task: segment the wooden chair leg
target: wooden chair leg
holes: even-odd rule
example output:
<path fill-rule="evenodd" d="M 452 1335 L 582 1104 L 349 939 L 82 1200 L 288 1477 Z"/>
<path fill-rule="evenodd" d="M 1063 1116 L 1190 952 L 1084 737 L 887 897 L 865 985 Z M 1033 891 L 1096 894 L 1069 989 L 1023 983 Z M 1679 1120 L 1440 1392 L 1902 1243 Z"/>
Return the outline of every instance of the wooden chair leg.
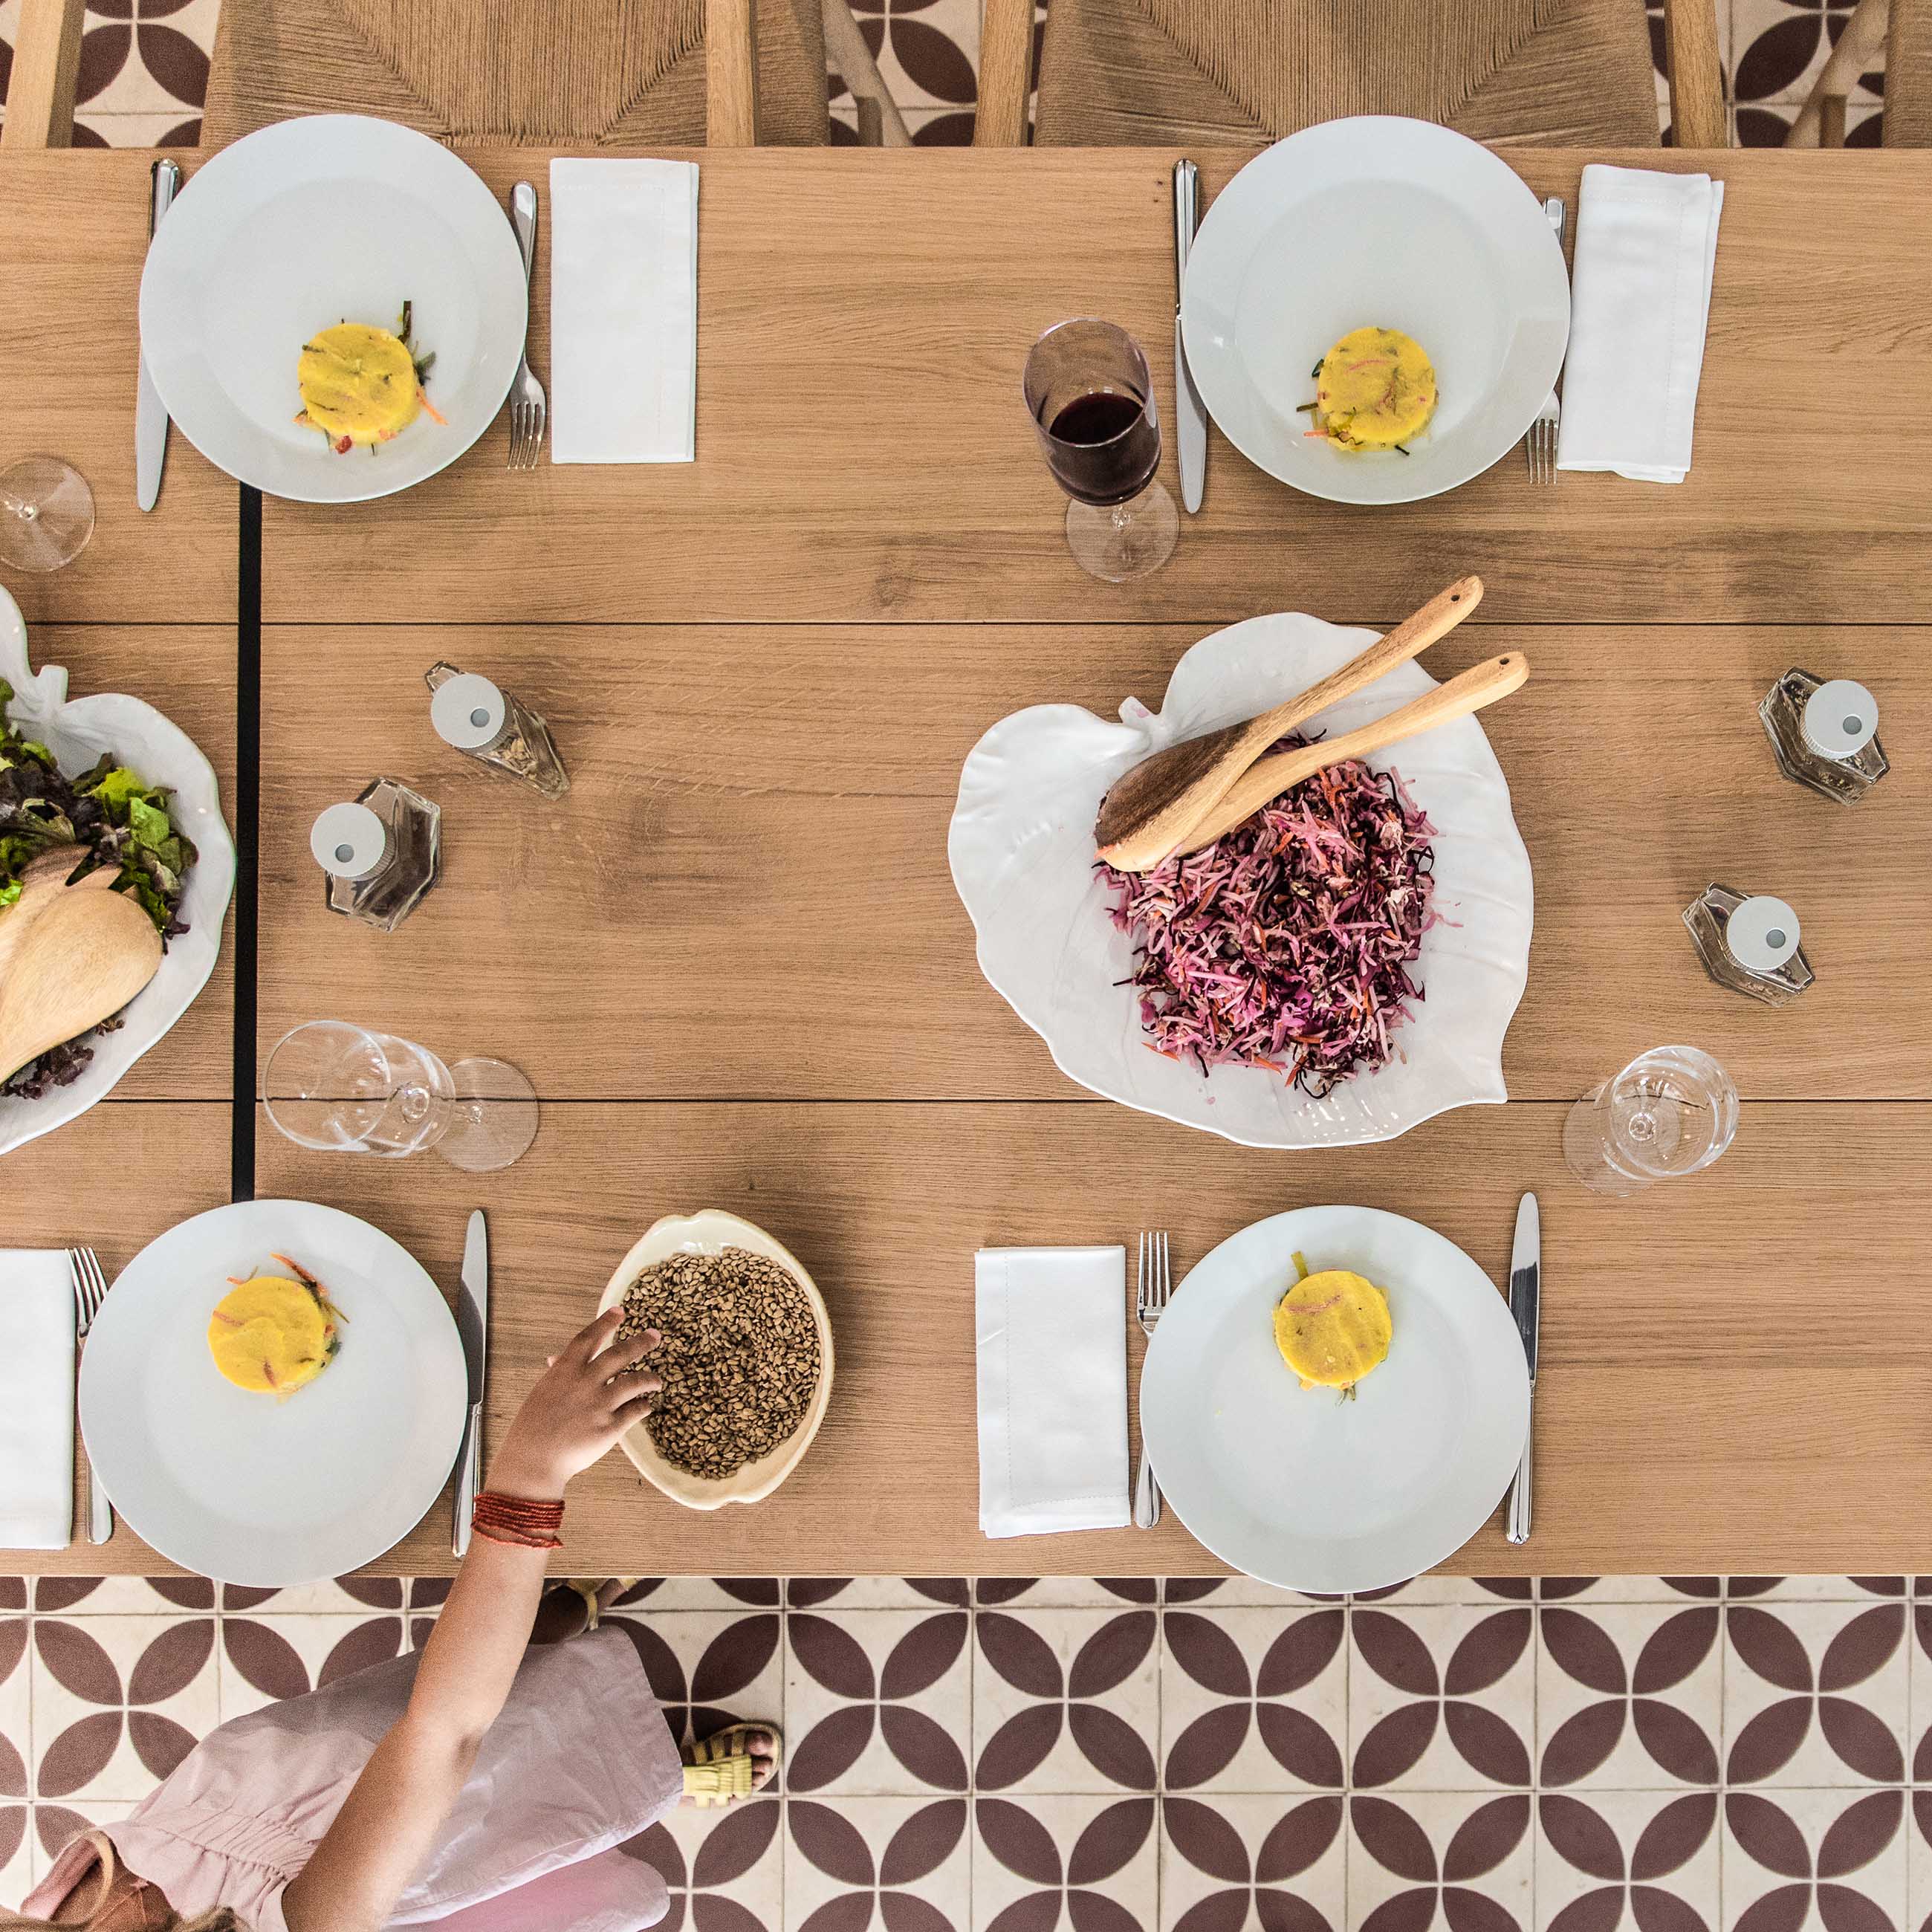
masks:
<path fill-rule="evenodd" d="M 1729 145 L 1723 73 L 1719 52 L 1714 0 L 1666 0 L 1664 22 L 1673 146 L 1682 148 L 1724 148 Z"/>
<path fill-rule="evenodd" d="M 75 88 L 84 13 L 84 0 L 21 0 L 4 128 L 0 126 L 0 145 L 10 152 L 71 146 Z"/>
<path fill-rule="evenodd" d="M 1009 146 L 1025 144 L 1028 98 L 1030 91 L 1034 28 L 1034 0 L 982 0 L 978 104 L 974 136 L 974 145 Z"/>
<path fill-rule="evenodd" d="M 706 141 L 712 146 L 748 146 L 757 144 L 756 0 L 706 0 Z"/>
<path fill-rule="evenodd" d="M 1873 63 L 1886 40 L 1890 15 L 1889 0 L 1860 0 L 1784 142 L 1786 147 L 1802 148 L 1844 145 L 1845 102 L 1852 86 Z"/>
<path fill-rule="evenodd" d="M 874 58 L 854 18 L 848 0 L 821 0 L 826 52 L 831 68 L 844 79 L 858 104 L 861 144 L 900 147 L 912 146 L 911 137 L 900 110 L 891 98 Z M 868 106 L 878 127 L 875 135 L 868 138 Z"/>

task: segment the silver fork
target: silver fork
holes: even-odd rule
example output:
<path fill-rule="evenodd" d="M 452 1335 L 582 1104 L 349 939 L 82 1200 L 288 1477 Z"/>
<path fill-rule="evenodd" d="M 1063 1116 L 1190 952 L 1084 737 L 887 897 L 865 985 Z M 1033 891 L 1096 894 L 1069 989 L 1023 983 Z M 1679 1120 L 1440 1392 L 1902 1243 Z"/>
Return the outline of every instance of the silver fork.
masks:
<path fill-rule="evenodd" d="M 1554 482 L 1560 421 L 1560 404 L 1554 386 L 1527 435 L 1525 448 L 1532 482 L 1546 484 Z M 1544 212 L 1555 233 L 1560 248 L 1564 232 L 1566 206 L 1562 197 L 1551 196 L 1544 202 Z"/>
<path fill-rule="evenodd" d="M 1146 1335 L 1151 1340 L 1160 1316 L 1167 1306 L 1172 1292 L 1168 1234 L 1143 1232 L 1140 1236 L 1136 1281 L 1136 1316 Z M 1133 1520 L 1136 1527 L 1149 1530 L 1158 1524 L 1161 1512 L 1161 1497 L 1158 1484 L 1143 1440 L 1134 1500 Z"/>
<path fill-rule="evenodd" d="M 77 1358 L 108 1289 L 104 1276 L 94 1251 L 85 1247 L 68 1250 L 75 1305 Z M 104 1486 L 98 1481 L 82 1440 L 82 1463 L 86 1473 L 88 1492 L 88 1539 L 92 1544 L 103 1544 L 111 1538 L 114 1527 L 113 1510 Z"/>
<path fill-rule="evenodd" d="M 526 347 L 510 391 L 511 438 L 507 466 L 514 470 L 535 468 L 538 464 L 547 425 L 547 396 L 543 386 L 530 368 L 526 352 Z M 514 185 L 511 198 L 512 218 L 522 256 L 527 292 L 532 277 L 538 214 L 537 193 L 531 182 L 522 182 Z"/>

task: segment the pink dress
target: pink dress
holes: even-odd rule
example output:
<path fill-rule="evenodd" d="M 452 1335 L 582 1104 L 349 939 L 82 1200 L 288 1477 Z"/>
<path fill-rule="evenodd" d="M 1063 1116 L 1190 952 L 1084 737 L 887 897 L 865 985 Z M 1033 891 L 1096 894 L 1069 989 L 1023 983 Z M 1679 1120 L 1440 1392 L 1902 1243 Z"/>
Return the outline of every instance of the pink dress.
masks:
<path fill-rule="evenodd" d="M 664 1916 L 668 1894 L 656 1871 L 616 1849 L 675 1806 L 683 1788 L 680 1755 L 634 1649 L 620 1631 L 608 1628 L 529 1651 L 433 1854 L 401 1898 L 390 1925 L 473 1932 L 638 1932 Z M 254 1932 L 286 1932 L 281 1894 L 312 1855 L 378 1741 L 404 1711 L 420 1659 L 412 1654 L 221 1725 L 125 1819 L 104 1828 L 126 1867 L 157 1886 L 176 1912 L 190 1917 L 226 1906 Z M 94 1847 L 85 1838 L 69 1846 L 23 1906 L 27 1913 L 50 1916 L 95 1862 Z"/>

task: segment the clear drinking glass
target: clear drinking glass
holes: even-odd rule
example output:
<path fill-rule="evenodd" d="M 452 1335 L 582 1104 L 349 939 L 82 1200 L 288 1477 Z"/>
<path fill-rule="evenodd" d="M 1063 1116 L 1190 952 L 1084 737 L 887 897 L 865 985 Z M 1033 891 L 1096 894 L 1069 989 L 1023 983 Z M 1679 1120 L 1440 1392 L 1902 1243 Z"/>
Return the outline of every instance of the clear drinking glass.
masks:
<path fill-rule="evenodd" d="M 1172 499 L 1157 478 L 1162 440 L 1150 374 L 1144 355 L 1132 336 L 1112 323 L 1083 317 L 1046 330 L 1028 356 L 1022 392 L 1050 470 L 1070 499 L 1065 526 L 1070 548 L 1082 567 L 1106 581 L 1123 582 L 1156 569 L 1169 558 L 1178 538 L 1178 518 Z"/>
<path fill-rule="evenodd" d="M 1642 1053 L 1614 1077 L 1575 1103 L 1565 1120 L 1563 1150 L 1569 1167 L 1586 1186 L 1600 1193 L 1628 1197 L 1659 1180 L 1694 1173 L 1715 1162 L 1732 1142 L 1738 1122 L 1738 1097 L 1735 1084 L 1721 1066 L 1700 1049 L 1670 1045 Z"/>
<path fill-rule="evenodd" d="M 339 1021 L 320 1021 L 296 1027 L 272 1049 L 262 1073 L 262 1099 L 271 1120 L 287 1138 L 308 1148 L 399 1158 L 433 1148 L 452 1165 L 470 1172 L 506 1168 L 527 1150 L 536 1134 L 538 1113 L 534 1090 L 519 1069 L 500 1060 L 474 1057 L 448 1064 L 415 1042 Z"/>
<path fill-rule="evenodd" d="M 73 561 L 89 541 L 94 524 L 94 500 L 90 486 L 80 472 L 60 458 L 38 453 L 25 457 L 0 471 L 0 562 L 16 569 L 43 573 L 57 570 Z"/>

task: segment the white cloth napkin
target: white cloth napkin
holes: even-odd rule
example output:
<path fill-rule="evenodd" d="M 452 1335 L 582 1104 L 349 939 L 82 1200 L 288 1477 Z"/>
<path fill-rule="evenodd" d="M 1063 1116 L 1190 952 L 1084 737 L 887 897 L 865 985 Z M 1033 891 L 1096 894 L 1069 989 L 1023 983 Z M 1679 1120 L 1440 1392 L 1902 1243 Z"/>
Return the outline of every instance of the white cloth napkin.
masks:
<path fill-rule="evenodd" d="M 1591 164 L 1582 171 L 1574 272 L 1572 318 L 1562 397 L 1557 467 L 1568 470 L 1610 470 L 1635 480 L 1681 483 L 1691 464 L 1694 418 L 1703 354 L 1724 184 L 1703 173 L 1679 175 Z"/>
<path fill-rule="evenodd" d="M 563 159 L 551 161 L 551 460 L 556 463 L 688 462 L 694 458 L 698 166 L 665 160 Z"/>
<path fill-rule="evenodd" d="M 991 1538 L 1056 1531 L 1124 1527 L 1129 1522 L 1124 1248 L 1108 1246 L 980 1250 L 976 1256 L 976 1322 L 980 1482 L 980 1528 Z"/>
<path fill-rule="evenodd" d="M 74 1301 L 67 1256 L 62 1252 L 0 1250 L 0 1549 L 64 1549 L 72 1540 L 76 1350 Z"/>

